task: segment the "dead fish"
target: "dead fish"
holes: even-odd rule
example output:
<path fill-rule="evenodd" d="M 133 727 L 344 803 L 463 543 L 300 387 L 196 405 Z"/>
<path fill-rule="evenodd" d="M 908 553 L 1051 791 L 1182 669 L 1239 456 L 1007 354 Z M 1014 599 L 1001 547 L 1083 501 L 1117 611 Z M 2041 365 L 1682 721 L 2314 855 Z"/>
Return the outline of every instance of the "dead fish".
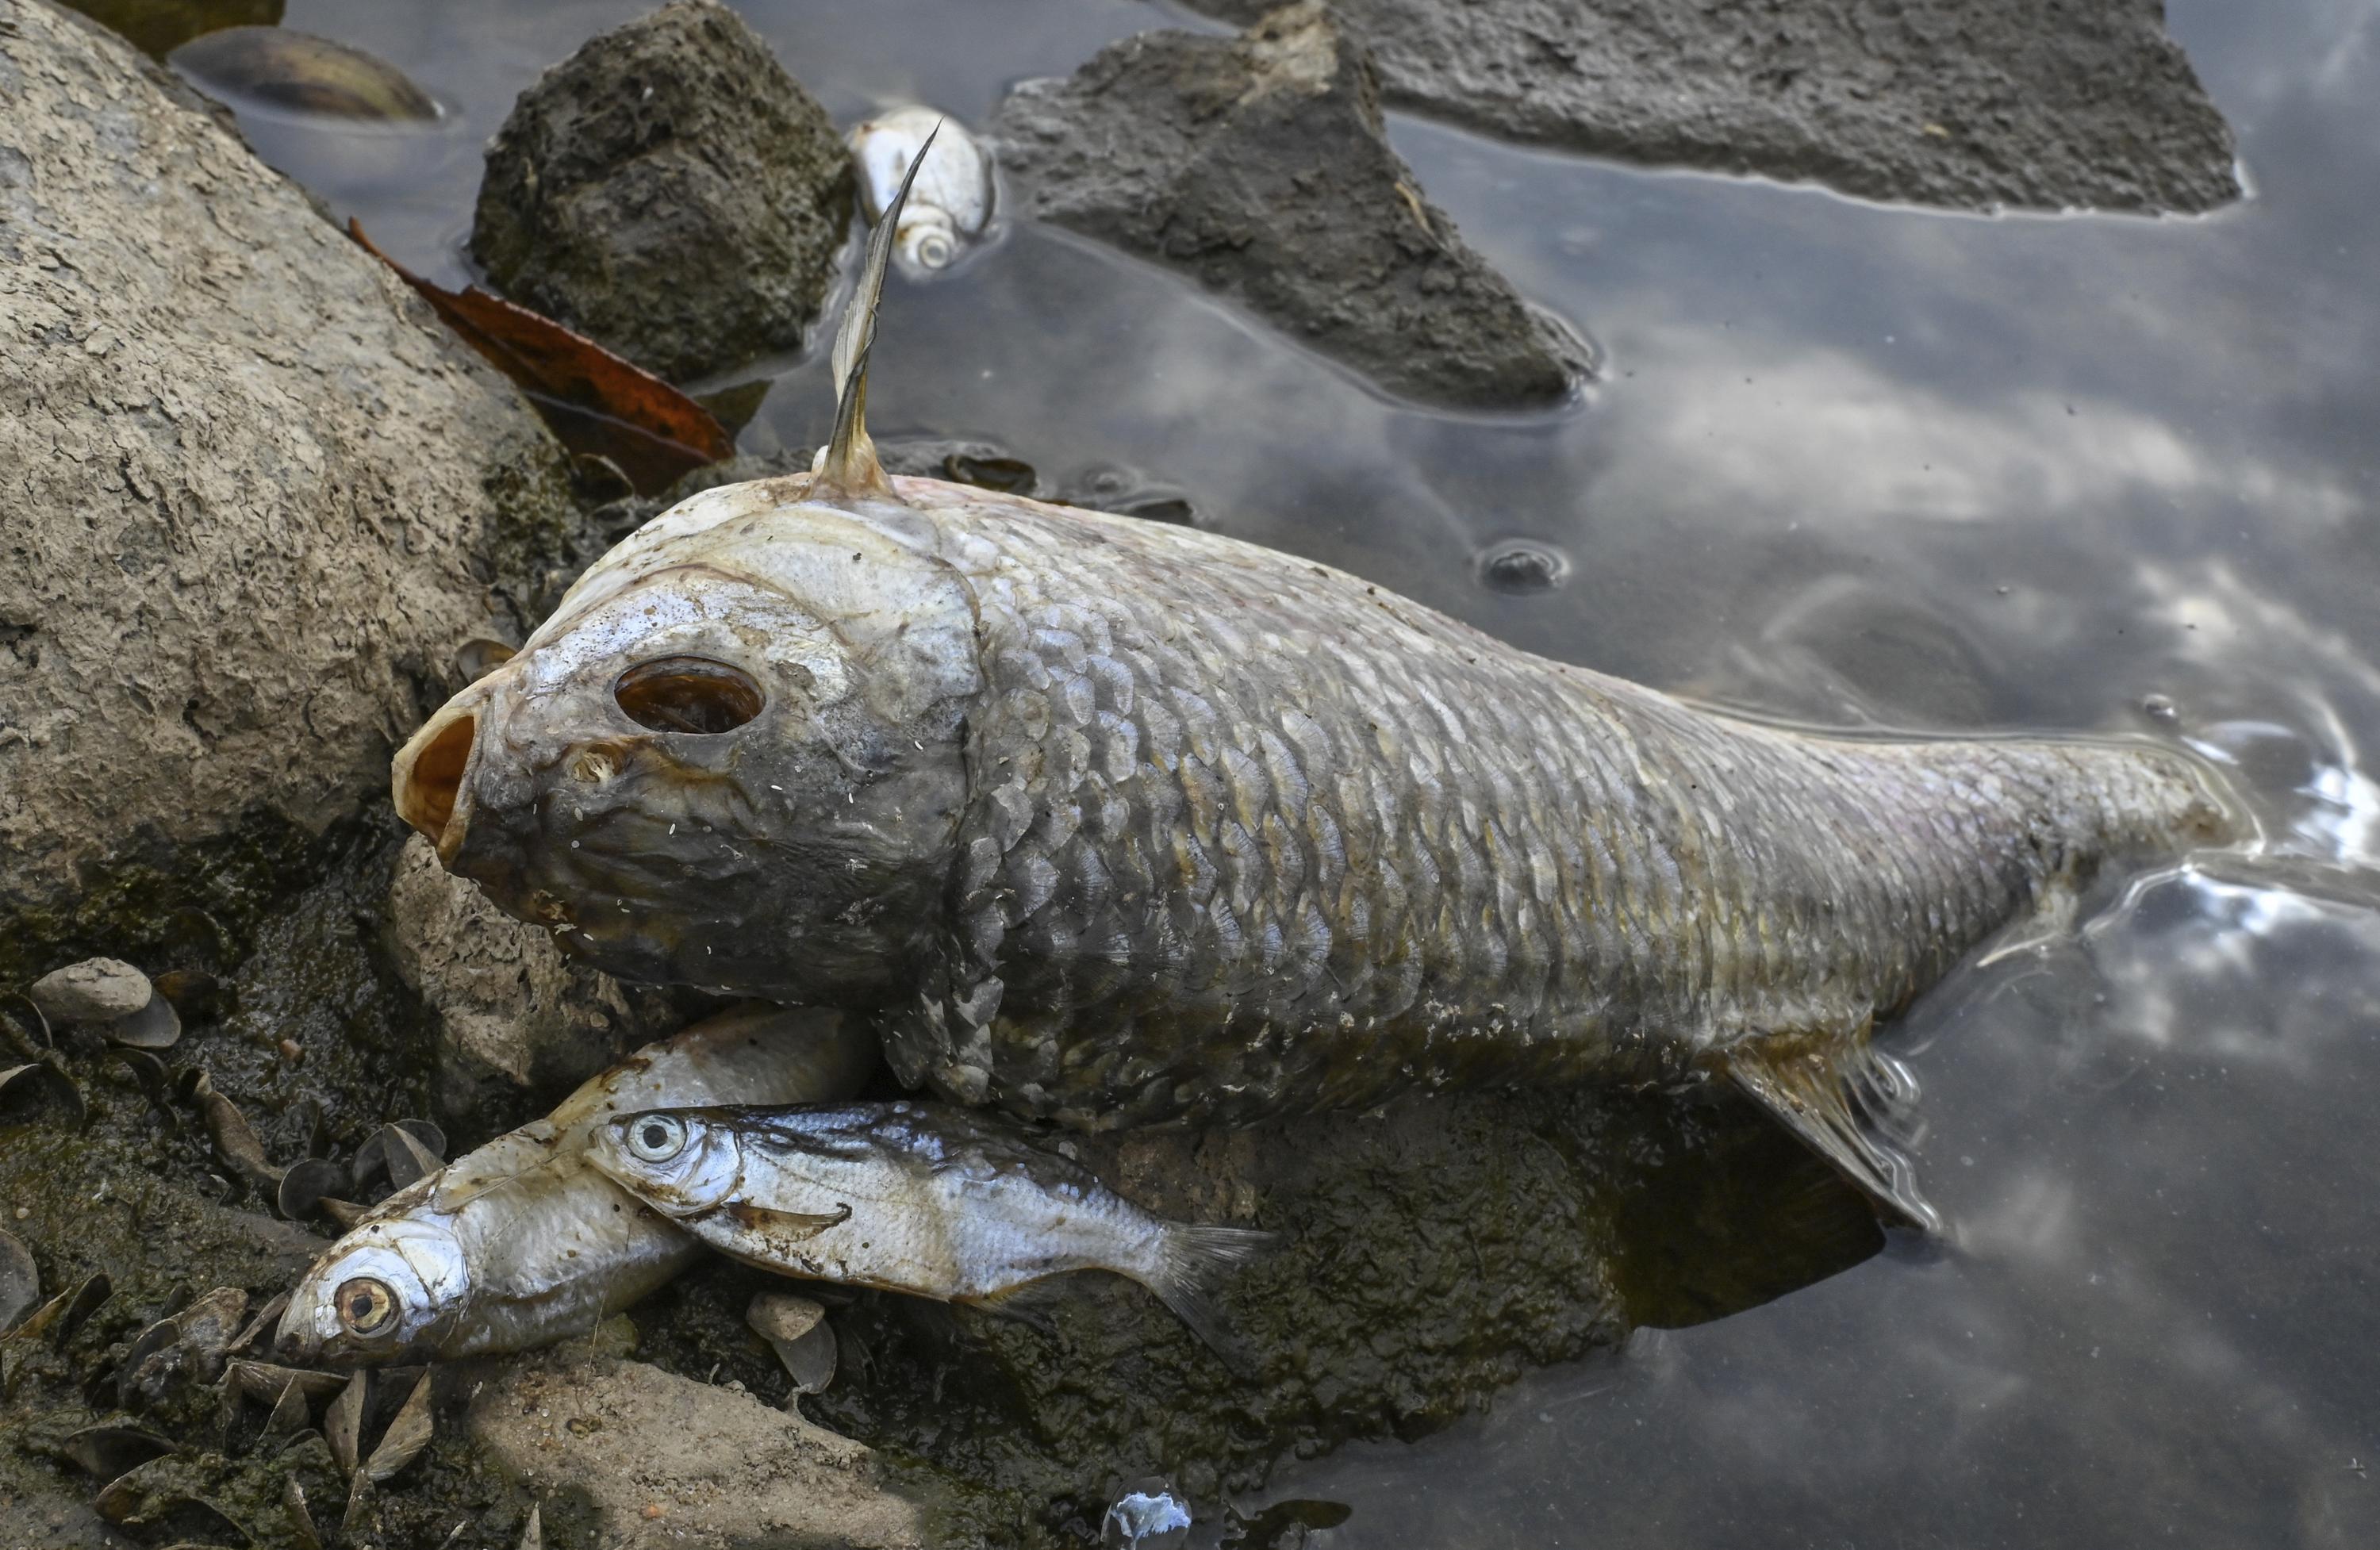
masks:
<path fill-rule="evenodd" d="M 791 1275 L 958 1302 L 997 1302 L 1049 1277 L 1087 1269 L 1104 1269 L 1139 1281 L 1218 1350 L 1235 1347 L 1212 1301 L 1212 1283 L 1276 1241 L 1269 1231 L 1171 1222 L 1122 1199 L 1079 1164 L 1001 1132 L 964 1109 L 896 1102 L 839 1106 L 666 1108 L 617 1118 L 589 1141 L 588 1162 L 710 1246 L 747 1262 Z"/>
<path fill-rule="evenodd" d="M 584 575 L 515 658 L 451 700 L 396 756 L 394 801 L 450 867 L 611 974 L 864 1011 L 905 1082 L 1078 1128 L 1221 1122 L 1379 1101 L 1406 1088 L 1608 1079 L 1680 1086 L 1731 1079 L 1901 1218 L 1931 1221 L 1900 1159 L 1863 1118 L 1900 1100 L 1904 1073 L 1869 1052 L 1868 1031 L 2010 920 L 2067 899 L 2105 865 L 2233 839 L 2242 826 L 2216 778 L 2183 751 L 2149 743 L 1828 736 L 1716 711 L 1512 647 L 1348 574 L 1208 532 L 1133 522 L 927 478 L 889 479 L 865 430 L 866 366 L 891 238 L 880 225 L 834 349 L 838 419 L 816 471 L 699 493 L 635 532 Z"/>
<path fill-rule="evenodd" d="M 990 160 L 963 127 L 929 107 L 904 106 L 877 115 L 854 127 L 847 138 L 853 152 L 862 209 L 871 223 L 881 221 L 914 167 L 915 180 L 894 223 L 894 253 L 905 271 L 929 272 L 947 267 L 985 231 L 990 219 L 994 188 Z"/>
<path fill-rule="evenodd" d="M 534 1349 L 588 1330 L 671 1278 L 698 1252 L 691 1238 L 582 1165 L 587 1137 L 613 1115 L 659 1104 L 730 1100 L 819 1101 L 855 1092 L 878 1057 L 871 1038 L 832 1013 L 753 1007 L 716 1016 L 644 1049 L 584 1084 L 546 1118 L 505 1134 L 386 1199 L 317 1259 L 293 1290 L 275 1343 L 281 1359 L 297 1364 L 382 1362 L 401 1358 L 448 1358 Z"/>

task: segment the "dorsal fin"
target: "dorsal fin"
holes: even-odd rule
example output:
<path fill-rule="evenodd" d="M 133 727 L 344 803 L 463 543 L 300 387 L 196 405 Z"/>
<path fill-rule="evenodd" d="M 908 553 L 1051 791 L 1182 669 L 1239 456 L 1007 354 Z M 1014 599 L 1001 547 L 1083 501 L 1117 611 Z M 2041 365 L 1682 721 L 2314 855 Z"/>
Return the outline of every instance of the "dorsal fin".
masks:
<path fill-rule="evenodd" d="M 878 219 L 856 291 L 847 307 L 834 342 L 832 362 L 837 394 L 837 415 L 832 435 L 810 488 L 810 499 L 849 500 L 863 496 L 897 500 L 865 427 L 867 369 L 884 280 L 905 200 L 941 127 L 939 120 L 912 159 L 899 187 Z"/>

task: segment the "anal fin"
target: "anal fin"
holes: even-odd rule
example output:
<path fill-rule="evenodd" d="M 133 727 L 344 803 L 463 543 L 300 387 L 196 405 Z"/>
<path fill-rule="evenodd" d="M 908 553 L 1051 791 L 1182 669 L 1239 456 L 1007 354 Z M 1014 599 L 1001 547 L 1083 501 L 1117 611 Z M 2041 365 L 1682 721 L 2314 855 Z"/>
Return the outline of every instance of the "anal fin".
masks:
<path fill-rule="evenodd" d="M 1910 1227 L 1930 1236 L 1941 1232 L 1941 1218 L 1917 1188 L 1913 1166 L 1901 1148 L 1916 1094 L 1914 1079 L 1899 1060 L 1874 1048 L 1864 1028 L 1848 1036 L 1775 1034 L 1746 1039 L 1718 1056 L 1718 1065 L 1735 1084 L 1860 1190 L 1890 1225 Z"/>

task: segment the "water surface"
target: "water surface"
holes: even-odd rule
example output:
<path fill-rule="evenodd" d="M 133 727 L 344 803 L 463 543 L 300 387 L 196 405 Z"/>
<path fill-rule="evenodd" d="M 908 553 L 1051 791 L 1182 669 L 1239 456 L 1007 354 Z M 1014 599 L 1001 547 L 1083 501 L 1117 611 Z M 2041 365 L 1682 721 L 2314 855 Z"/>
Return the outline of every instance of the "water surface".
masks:
<path fill-rule="evenodd" d="M 1429 194 L 1522 288 L 1589 330 L 1609 356 L 1607 375 L 1571 412 L 1508 419 L 1403 407 L 1165 274 L 1053 232 L 1018 229 L 955 274 L 889 296 L 872 384 L 883 429 L 992 436 L 1053 474 L 1119 464 L 1189 490 L 1202 524 L 1348 567 L 1534 648 L 1707 699 L 1830 725 L 2167 733 L 2231 764 L 2268 829 L 2264 853 L 2155 875 L 2093 899 L 2080 926 L 1958 971 L 1891 1034 L 1925 1084 L 1920 1168 L 1953 1233 L 1937 1252 L 1894 1251 L 1745 1314 L 1638 1338 L 1609 1359 L 1534 1375 L 1481 1418 L 1418 1444 L 1365 1446 L 1283 1471 L 1271 1496 L 1334 1498 L 1354 1510 L 1317 1545 L 2038 1546 L 2380 1544 L 2380 1181 L 2368 1141 L 2380 1092 L 2380 796 L 2363 745 L 2380 734 L 2380 9 L 2351 0 L 2173 0 L 2169 19 L 2240 137 L 2252 200 L 2206 219 L 1948 216 L 1852 202 L 1814 189 L 1596 164 L 1400 117 L 1392 133 Z M 427 274 L 459 283 L 481 142 L 536 73 L 643 0 L 458 6 L 293 0 L 286 22 L 379 52 L 439 96 L 452 116 L 435 135 L 378 138 L 251 119 L 260 146 Z M 842 122 L 886 100 L 922 99 L 978 121 L 1012 79 L 1068 71 L 1102 42 L 1178 16 L 1128 0 L 903 0 L 861 7 L 780 0 L 741 7 Z M 820 440 L 829 396 L 816 355 L 781 362 L 747 450 Z M 1483 581 L 1479 552 L 1516 539 L 1568 556 L 1563 586 L 1518 595 Z"/>

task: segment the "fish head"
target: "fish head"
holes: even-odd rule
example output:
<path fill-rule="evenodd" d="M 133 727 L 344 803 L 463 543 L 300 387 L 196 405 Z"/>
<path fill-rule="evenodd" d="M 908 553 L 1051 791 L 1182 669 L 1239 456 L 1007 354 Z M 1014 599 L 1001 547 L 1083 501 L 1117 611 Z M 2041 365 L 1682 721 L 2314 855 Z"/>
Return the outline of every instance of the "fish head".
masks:
<path fill-rule="evenodd" d="M 590 1165 L 664 1216 L 686 1218 L 714 1210 L 729 1202 L 741 1183 L 742 1149 L 734 1127 L 692 1110 L 658 1109 L 616 1118 L 591 1137 L 586 1157 Z"/>
<path fill-rule="evenodd" d="M 275 1348 L 282 1359 L 298 1365 L 380 1363 L 409 1356 L 435 1354 L 468 1302 L 472 1286 L 464 1252 L 453 1230 L 436 1219 L 409 1216 L 363 1223 L 341 1239 L 313 1263 L 293 1290 L 276 1334 Z"/>
<path fill-rule="evenodd" d="M 591 567 L 516 655 L 455 696 L 397 755 L 392 788 L 398 812 L 434 842 L 442 861 L 513 914 L 551 928 L 561 947 L 619 976 L 825 1006 L 878 999 L 893 984 L 944 892 L 965 783 L 961 747 L 966 702 L 979 687 L 970 596 L 911 508 L 896 505 L 883 519 L 802 501 L 799 476 L 706 491 L 655 519 Z"/>

